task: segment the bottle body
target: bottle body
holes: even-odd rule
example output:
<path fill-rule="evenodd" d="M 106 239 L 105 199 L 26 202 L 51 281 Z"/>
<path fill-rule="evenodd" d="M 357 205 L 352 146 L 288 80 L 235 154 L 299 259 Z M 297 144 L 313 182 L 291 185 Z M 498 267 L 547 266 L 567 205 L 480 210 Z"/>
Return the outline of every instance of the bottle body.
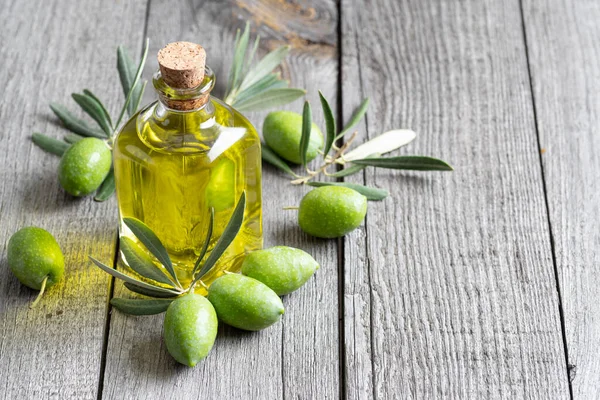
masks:
<path fill-rule="evenodd" d="M 189 111 L 177 111 L 167 108 L 160 102 L 156 102 L 143 109 L 124 126 L 114 142 L 114 171 L 121 222 L 119 234 L 137 240 L 121 220 L 126 217 L 134 217 L 145 223 L 160 239 L 170 255 L 181 283 L 186 286 L 191 280 L 191 272 L 205 241 L 210 222 L 210 208 L 214 209 L 214 225 L 208 255 L 223 232 L 241 195 L 245 191 L 247 200 L 243 226 L 235 239 L 203 282 L 208 285 L 225 270 L 238 271 L 245 253 L 262 248 L 261 161 L 260 141 L 256 131 L 246 118 L 218 99 L 210 97 L 200 109 Z"/>

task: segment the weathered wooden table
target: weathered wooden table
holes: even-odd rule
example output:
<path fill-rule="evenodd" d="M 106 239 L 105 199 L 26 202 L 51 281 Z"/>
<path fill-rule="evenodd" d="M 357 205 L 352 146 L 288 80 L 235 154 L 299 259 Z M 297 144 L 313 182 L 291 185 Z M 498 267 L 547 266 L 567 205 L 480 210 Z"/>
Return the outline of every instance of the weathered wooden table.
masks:
<path fill-rule="evenodd" d="M 0 144 L 0 399 L 183 399 L 486 398 L 598 398 L 600 391 L 600 131 L 600 3 L 596 0 L 462 0 L 352 0 L 110 1 L 6 0 L 0 11 L 0 81 L 2 85 Z M 390 128 L 406 127 L 418 131 L 417 141 L 401 152 L 437 156 L 454 164 L 454 173 L 407 173 L 370 169 L 352 181 L 389 189 L 393 196 L 380 203 L 371 203 L 366 225 L 341 241 L 322 241 L 309 238 L 296 227 L 295 215 L 280 208 L 298 203 L 306 189 L 291 187 L 276 169 L 265 167 L 265 245 L 283 244 L 307 249 L 323 266 L 305 288 L 283 299 L 287 310 L 284 321 L 261 333 L 245 333 L 222 326 L 212 355 L 193 370 L 174 363 L 161 342 L 161 317 L 128 317 L 110 309 L 108 299 L 125 291 L 86 260 L 89 253 L 105 261 L 116 258 L 116 201 L 101 203 L 68 197 L 56 183 L 57 158 L 33 146 L 28 137 L 36 130 L 58 137 L 64 132 L 49 114 L 48 102 L 70 103 L 69 93 L 88 87 L 107 100 L 113 114 L 123 102 L 115 67 L 115 47 L 122 43 L 139 54 L 145 35 L 151 39 L 150 61 L 144 77 L 150 78 L 157 49 L 171 40 L 191 40 L 206 46 L 210 65 L 224 82 L 231 60 L 234 34 L 249 19 L 263 39 L 263 52 L 287 42 L 294 48 L 283 70 L 295 86 L 306 87 L 318 122 L 322 124 L 317 89 L 334 101 L 339 117 L 345 119 L 366 95 L 372 99 L 368 117 L 359 127 L 362 141 Z M 67 279 L 50 291 L 35 310 L 27 308 L 36 293 L 20 285 L 7 268 L 4 249 L 10 234 L 31 223 L 52 231 L 60 242 L 67 258 Z M 259 128 L 264 114 L 250 116 Z M 287 107 L 299 111 L 300 101 Z"/>

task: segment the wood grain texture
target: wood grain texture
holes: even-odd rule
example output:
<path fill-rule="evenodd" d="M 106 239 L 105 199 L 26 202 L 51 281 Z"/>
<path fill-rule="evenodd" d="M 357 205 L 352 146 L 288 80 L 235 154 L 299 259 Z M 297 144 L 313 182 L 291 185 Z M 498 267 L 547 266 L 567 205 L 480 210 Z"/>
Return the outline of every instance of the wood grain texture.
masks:
<path fill-rule="evenodd" d="M 457 169 L 451 173 L 408 173 L 369 169 L 365 172 L 364 183 L 391 190 L 391 197 L 380 203 L 371 203 L 365 228 L 347 237 L 345 260 L 345 327 L 347 368 L 346 389 L 349 398 L 569 398 L 569 393 L 556 289 L 521 22 L 519 1 L 418 2 L 379 0 L 364 8 L 360 1 L 342 0 L 342 83 L 343 114 L 347 117 L 363 96 L 371 96 L 372 102 L 366 122 L 368 138 L 391 128 L 411 128 L 419 132 L 416 141 L 402 154 L 425 154 L 446 159 Z"/>
<path fill-rule="evenodd" d="M 572 2 L 558 1 L 543 2 L 523 1 L 523 11 L 539 135 L 540 146 L 544 151 L 542 156 L 550 218 L 562 298 L 572 391 L 575 399 L 597 398 L 600 391 L 600 360 L 597 355 L 600 344 L 600 311 L 598 304 L 600 297 L 600 235 L 598 219 L 600 214 L 600 137 L 598 133 L 600 122 L 598 111 L 600 107 L 600 28 L 597 23 L 600 18 L 600 4 L 596 1 L 589 0 Z"/>
<path fill-rule="evenodd" d="M 90 265 L 86 255 L 91 253 L 102 259 L 113 259 L 116 216 L 115 200 L 100 204 L 90 199 L 73 199 L 59 187 L 57 176 L 58 157 L 45 153 L 30 142 L 30 134 L 36 130 L 59 138 L 67 132 L 55 122 L 48 105 L 53 100 L 67 105 L 76 112 L 77 108 L 69 94 L 87 87 L 101 97 L 114 113 L 123 102 L 116 67 L 116 45 L 139 46 L 142 31 L 132 22 L 145 12 L 145 1 L 131 1 L 112 4 L 94 1 L 61 2 L 57 1 L 15 1 L 0 8 L 0 23 L 2 27 L 0 79 L 4 84 L 0 113 L 2 127 L 0 137 L 0 268 L 0 399 L 92 399 L 97 397 L 109 282 L 107 275 Z M 38 293 L 21 285 L 9 270 L 6 258 L 6 245 L 10 236 L 23 226 L 38 225 L 55 235 L 65 255 L 66 272 L 63 281 L 50 289 L 34 310 L 27 308 Z"/>
<path fill-rule="evenodd" d="M 103 397 L 128 399 L 154 397 L 168 399 L 193 398 L 227 399 L 336 398 L 339 392 L 338 335 L 338 300 L 337 243 L 312 240 L 302 234 L 297 226 L 295 213 L 281 210 L 285 206 L 298 204 L 305 190 L 289 186 L 287 177 L 273 168 L 265 165 L 263 179 L 263 198 L 265 247 L 287 245 L 302 248 L 312 254 L 322 265 L 317 275 L 301 290 L 284 298 L 286 313 L 282 321 L 260 333 L 247 333 L 221 325 L 215 346 L 210 356 L 193 370 L 179 365 L 168 355 L 161 339 L 162 317 L 128 317 L 113 310 L 109 337 Z M 257 12 L 253 6 L 261 6 L 261 2 L 252 2 L 251 6 L 241 2 L 201 1 L 182 3 L 175 9 L 165 2 L 151 1 L 147 32 L 152 44 L 146 76 L 150 76 L 156 67 L 155 54 L 159 48 L 170 41 L 183 40 L 198 42 L 206 48 L 208 65 L 217 73 L 217 94 L 222 93 L 231 61 L 235 31 Z M 306 26 L 291 25 L 285 29 L 324 44 L 304 44 L 294 48 L 283 70 L 293 85 L 307 88 L 314 107 L 316 122 L 323 123 L 317 93 L 319 88 L 331 99 L 337 98 L 337 56 L 328 32 L 324 33 L 314 27 L 336 23 L 337 14 L 335 2 L 315 2 L 315 8 L 320 10 Z M 273 28 L 257 20 L 261 25 L 253 30 L 263 38 L 262 53 L 285 43 L 286 37 L 274 33 Z M 265 112 L 249 115 L 256 127 L 260 129 Z M 115 296 L 127 296 L 126 292 L 118 283 Z M 297 102 L 285 108 L 300 111 L 303 103 Z M 284 27 L 289 21 L 283 18 L 276 21 Z M 298 10 L 309 10 L 310 6 L 297 6 Z M 298 14 L 295 10 L 290 15 L 290 22 Z"/>

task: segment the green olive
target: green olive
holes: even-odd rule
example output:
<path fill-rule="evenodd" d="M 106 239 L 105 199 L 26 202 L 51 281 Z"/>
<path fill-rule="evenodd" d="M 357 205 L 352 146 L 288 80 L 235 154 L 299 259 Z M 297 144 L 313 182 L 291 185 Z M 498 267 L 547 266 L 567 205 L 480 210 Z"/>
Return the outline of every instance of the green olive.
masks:
<path fill-rule="evenodd" d="M 300 143 L 302 135 L 302 115 L 294 112 L 286 111 L 276 111 L 268 114 L 263 125 L 263 136 L 267 145 L 281 157 L 293 163 L 299 164 L 303 163 L 300 156 Z M 317 157 L 319 151 L 323 149 L 324 143 L 323 134 L 317 125 L 313 123 L 307 153 L 307 162 L 311 161 Z"/>
<path fill-rule="evenodd" d="M 30 288 L 37 290 L 41 290 L 46 279 L 45 287 L 50 287 L 57 283 L 63 275 L 64 271 L 64 259 L 63 254 L 58 244 L 52 235 L 45 230 L 37 227 L 24 227 L 11 236 L 7 248 L 7 257 L 8 263 L 13 273 L 21 283 Z"/>
<path fill-rule="evenodd" d="M 285 311 L 281 300 L 274 291 L 262 283 L 252 278 L 237 274 L 226 274 L 215 280 L 210 287 L 208 293 L 208 298 L 213 305 L 220 320 L 227 324 L 243 330 L 256 331 L 263 329 L 277 322 Z"/>
<path fill-rule="evenodd" d="M 218 321 L 214 308 L 206 298 L 198 294 L 190 293 L 173 301 L 169 306 L 165 314 L 163 330 L 163 336 L 168 351 L 179 363 L 192 367 L 208 355 L 214 344 L 218 328 Z"/>
<path fill-rule="evenodd" d="M 302 230 L 313 236 L 321 238 L 335 238 L 343 236 L 357 228 L 364 220 L 367 210 L 367 198 L 354 190 L 346 187 L 336 186 L 326 186 L 317 188 L 309 192 L 302 200 L 299 207 L 298 221 Z"/>
<path fill-rule="evenodd" d="M 85 196 L 95 191 L 103 181 L 109 172 L 112 164 L 112 155 L 111 151 L 105 142 L 97 138 L 85 138 L 72 145 L 63 155 L 59 165 L 59 180 L 62 187 L 70 194 L 74 196 Z"/>
<path fill-rule="evenodd" d="M 250 253 L 245 259 L 242 265 L 242 273 L 263 283 L 273 290 L 276 294 L 281 295 L 288 294 L 300 288 L 314 273 L 320 267 L 311 255 L 299 249 L 283 246 L 278 246 L 269 249 L 261 250 Z"/>

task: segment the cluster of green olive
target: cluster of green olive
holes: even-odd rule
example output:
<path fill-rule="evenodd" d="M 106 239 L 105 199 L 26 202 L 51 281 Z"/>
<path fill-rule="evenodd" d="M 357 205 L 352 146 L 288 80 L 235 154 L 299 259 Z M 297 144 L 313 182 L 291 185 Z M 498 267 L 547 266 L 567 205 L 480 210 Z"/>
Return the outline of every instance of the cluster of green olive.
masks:
<path fill-rule="evenodd" d="M 288 294 L 302 287 L 320 266 L 315 259 L 303 250 L 282 246 L 253 252 L 246 257 L 242 265 L 241 274 L 228 273 L 216 279 L 209 288 L 207 298 L 197 294 L 192 291 L 174 300 L 157 300 L 170 302 L 164 318 L 163 335 L 168 351 L 178 362 L 192 367 L 207 356 L 212 348 L 217 335 L 218 321 L 243 330 L 256 331 L 264 329 L 279 321 L 284 312 L 284 307 L 280 296 Z M 36 227 L 26 227 L 13 234 L 8 243 L 8 263 L 13 273 L 23 285 L 41 291 L 33 305 L 35 305 L 46 289 L 56 284 L 64 275 L 64 256 L 55 238 L 46 230 Z"/>
<path fill-rule="evenodd" d="M 243 262 L 241 274 L 225 274 L 214 281 L 210 287 L 206 298 L 192 292 L 175 300 L 169 305 L 164 318 L 163 335 L 168 352 L 179 362 L 192 367 L 207 356 L 212 348 L 217 335 L 218 321 L 243 330 L 256 331 L 264 329 L 279 321 L 284 312 L 284 307 L 280 296 L 288 294 L 300 288 L 314 273 L 320 266 L 307 252 L 289 247 L 279 246 L 250 253 Z"/>
<path fill-rule="evenodd" d="M 321 238 L 336 238 L 341 237 L 357 228 L 363 221 L 367 212 L 367 198 L 360 193 L 350 188 L 341 186 L 323 186 L 312 190 L 301 201 L 298 212 L 298 222 L 301 229 L 310 235 Z M 300 151 L 302 132 L 302 115 L 294 112 L 286 111 L 277 111 L 269 113 L 263 124 L 263 136 L 267 145 L 282 158 L 294 164 L 301 164 Z M 306 155 L 306 161 L 309 162 L 316 158 L 323 149 L 324 145 L 324 139 L 323 134 L 317 125 L 312 123 Z"/>

